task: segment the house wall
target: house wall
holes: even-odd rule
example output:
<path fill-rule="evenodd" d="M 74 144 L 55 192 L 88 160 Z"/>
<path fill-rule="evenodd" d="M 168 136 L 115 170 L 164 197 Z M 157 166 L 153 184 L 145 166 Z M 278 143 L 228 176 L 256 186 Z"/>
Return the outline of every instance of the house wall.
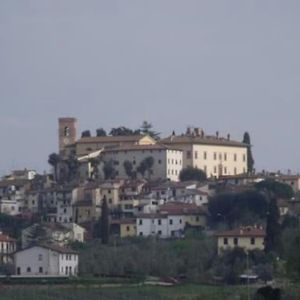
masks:
<path fill-rule="evenodd" d="M 112 160 L 116 162 L 114 166 L 118 173 L 117 178 L 128 178 L 124 168 L 124 162 L 128 161 L 132 162 L 134 170 L 138 167 L 143 160 L 148 157 L 153 157 L 154 163 L 152 169 L 153 173 L 151 175 L 146 173 L 145 176 L 154 179 L 165 179 L 167 178 L 173 181 L 179 181 L 179 174 L 182 168 L 182 152 L 176 150 L 154 149 L 142 149 L 140 150 L 120 150 L 107 152 L 103 153 L 104 160 L 108 161 Z"/>
<path fill-rule="evenodd" d="M 131 224 L 132 223 L 128 224 L 120 224 L 120 237 L 123 238 L 128 237 L 132 237 L 137 235 L 137 231 L 136 224 Z"/>
<path fill-rule="evenodd" d="M 226 237 L 227 239 L 228 244 L 226 246 L 224 243 L 224 237 L 218 237 L 218 252 L 219 254 L 224 250 L 236 247 L 240 247 L 245 249 L 246 250 L 253 250 L 255 249 L 264 250 L 264 238 L 262 237 L 254 237 L 255 239 L 255 244 L 251 244 L 251 237 L 237 237 L 238 243 L 236 246 L 234 243 L 234 239 L 235 237 Z"/>

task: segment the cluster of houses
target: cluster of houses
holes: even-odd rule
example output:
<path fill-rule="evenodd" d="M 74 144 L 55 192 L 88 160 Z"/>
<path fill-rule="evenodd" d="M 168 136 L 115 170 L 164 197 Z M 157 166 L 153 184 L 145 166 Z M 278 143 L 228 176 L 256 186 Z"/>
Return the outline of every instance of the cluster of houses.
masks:
<path fill-rule="evenodd" d="M 218 132 L 213 136 L 205 135 L 202 129 L 189 127 L 185 134 L 177 135 L 173 134 L 169 137 L 158 141 L 147 135 L 84 137 L 76 140 L 76 120 L 72 118 L 59 118 L 59 154 L 62 162 L 71 155 L 75 156 L 79 163 L 76 182 L 61 185 L 50 174 L 38 175 L 35 171 L 29 170 L 15 171 L 0 180 L 0 214 L 38 220 L 22 230 L 21 241 L 17 249 L 17 241 L 2 233 L 0 235 L 0 257 L 2 263 L 13 263 L 16 275 L 29 276 L 76 276 L 78 272 L 78 254 L 67 246 L 74 241 L 83 242 L 94 237 L 95 224 L 101 216 L 101 208 L 105 198 L 110 212 L 110 226 L 111 234 L 118 235 L 122 238 L 137 236 L 156 236 L 162 238 L 182 238 L 188 228 L 207 228 L 207 204 L 218 188 L 222 187 L 237 190 L 270 177 L 290 185 L 296 193 L 300 191 L 300 175 L 266 174 L 247 174 L 247 153 L 248 145 L 232 140 L 229 135 L 225 138 L 220 137 Z M 263 249 L 265 232 L 262 227 L 250 226 L 217 233 L 219 254 L 224 249 L 237 246 L 249 249 Z M 199 168 L 206 173 L 208 180 L 201 183 L 197 181 L 179 181 L 179 173 L 186 167 Z M 296 199 L 282 199 L 279 203 L 281 215 L 293 212 L 300 215 L 300 201 Z M 115 174 L 114 179 L 105 179 L 102 173 L 103 164 L 112 162 Z M 145 174 L 139 173 L 138 167 L 147 157 L 152 157 L 152 162 Z M 130 163 L 130 171 L 124 167 L 126 161 Z M 59 170 L 59 164 L 54 168 Z M 95 172 L 95 159 L 97 163 Z"/>

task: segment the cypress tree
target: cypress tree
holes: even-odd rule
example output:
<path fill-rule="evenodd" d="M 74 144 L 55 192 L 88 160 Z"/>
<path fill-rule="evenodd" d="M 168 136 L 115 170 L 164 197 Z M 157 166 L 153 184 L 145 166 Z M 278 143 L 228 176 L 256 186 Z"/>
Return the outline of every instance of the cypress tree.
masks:
<path fill-rule="evenodd" d="M 107 202 L 106 197 L 104 197 L 103 200 L 101 212 L 100 227 L 101 235 L 101 239 L 103 244 L 108 244 L 109 240 L 109 210 Z"/>
<path fill-rule="evenodd" d="M 279 210 L 277 204 L 276 198 L 272 197 L 269 202 L 269 206 L 267 214 L 266 236 L 265 245 L 265 251 L 268 252 L 273 251 L 277 248 L 278 250 L 280 238 L 280 225 L 279 221 L 280 215 Z"/>
<path fill-rule="evenodd" d="M 243 139 L 243 143 L 247 144 L 248 145 L 247 150 L 247 164 L 248 172 L 251 173 L 253 172 L 254 162 L 254 161 L 251 149 L 251 143 L 250 136 L 248 132 L 245 132 L 244 135 Z"/>

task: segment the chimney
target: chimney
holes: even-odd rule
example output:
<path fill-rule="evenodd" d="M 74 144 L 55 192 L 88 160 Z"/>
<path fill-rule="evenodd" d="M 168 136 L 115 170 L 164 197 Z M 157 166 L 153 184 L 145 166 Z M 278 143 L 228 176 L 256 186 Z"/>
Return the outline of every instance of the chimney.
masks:
<path fill-rule="evenodd" d="M 219 136 L 219 131 L 216 131 L 216 137 L 218 140 Z"/>
<path fill-rule="evenodd" d="M 192 134 L 192 130 L 191 127 L 187 127 L 186 135 L 187 133 L 187 135 L 191 135 Z"/>
<path fill-rule="evenodd" d="M 230 134 L 227 134 L 227 140 L 230 141 Z"/>

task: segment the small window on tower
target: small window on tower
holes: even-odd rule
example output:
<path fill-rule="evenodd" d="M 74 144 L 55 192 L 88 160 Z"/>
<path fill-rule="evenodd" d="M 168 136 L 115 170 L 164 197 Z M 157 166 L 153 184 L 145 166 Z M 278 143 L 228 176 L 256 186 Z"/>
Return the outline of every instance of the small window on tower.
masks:
<path fill-rule="evenodd" d="M 68 126 L 67 125 L 64 129 L 64 136 L 68 137 L 70 134 L 70 130 Z"/>

